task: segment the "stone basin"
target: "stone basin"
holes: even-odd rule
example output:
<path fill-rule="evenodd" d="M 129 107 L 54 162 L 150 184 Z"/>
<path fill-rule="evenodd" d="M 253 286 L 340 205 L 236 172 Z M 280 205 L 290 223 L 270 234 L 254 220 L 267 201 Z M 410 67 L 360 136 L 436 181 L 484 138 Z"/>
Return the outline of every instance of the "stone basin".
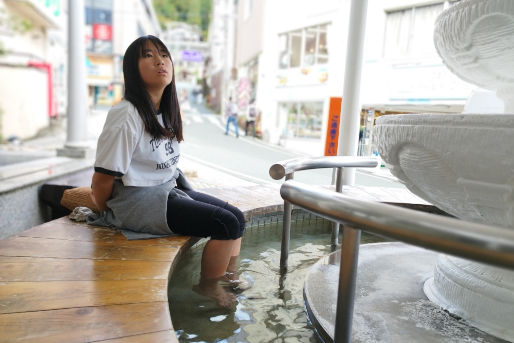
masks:
<path fill-rule="evenodd" d="M 434 42 L 436 49 L 447 67 L 456 75 L 462 79 L 486 89 L 494 90 L 504 102 L 506 113 L 514 113 L 514 0 L 464 0 L 446 10 L 437 18 L 434 31 Z"/>
<path fill-rule="evenodd" d="M 469 221 L 491 224 L 503 227 L 507 230 L 514 230 L 514 115 L 460 115 L 415 114 L 383 116 L 377 119 L 374 135 L 379 153 L 391 171 L 410 191 L 456 217 Z M 514 341 L 514 272 L 446 255 L 440 255 L 433 276 L 425 282 L 424 291 L 429 299 L 477 328 L 503 339 Z"/>

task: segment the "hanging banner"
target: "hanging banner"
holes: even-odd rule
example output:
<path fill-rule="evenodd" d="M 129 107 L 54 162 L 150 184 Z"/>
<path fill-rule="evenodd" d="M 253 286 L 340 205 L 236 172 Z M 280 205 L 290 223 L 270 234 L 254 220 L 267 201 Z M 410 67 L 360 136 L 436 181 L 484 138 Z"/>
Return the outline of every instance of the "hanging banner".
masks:
<path fill-rule="evenodd" d="M 342 99 L 341 97 L 331 97 L 329 104 L 329 109 L 327 125 L 326 140 L 325 145 L 324 156 L 337 156 L 339 133 L 340 119 Z"/>

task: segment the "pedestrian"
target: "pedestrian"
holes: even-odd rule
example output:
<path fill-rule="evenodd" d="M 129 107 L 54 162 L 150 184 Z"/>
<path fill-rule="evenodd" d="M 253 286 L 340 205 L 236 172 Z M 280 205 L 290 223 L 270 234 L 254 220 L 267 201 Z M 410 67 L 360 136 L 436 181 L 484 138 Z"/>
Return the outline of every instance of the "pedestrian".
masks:
<path fill-rule="evenodd" d="M 232 101 L 232 97 L 229 97 L 229 101 L 226 105 L 226 113 L 227 119 L 226 126 L 225 135 L 228 135 L 229 131 L 229 126 L 232 122 L 235 128 L 235 132 L 237 139 L 239 136 L 238 126 L 237 119 L 237 105 Z"/>
<path fill-rule="evenodd" d="M 125 81 L 124 100 L 110 109 L 102 132 L 98 140 L 91 195 L 92 200 L 100 210 L 100 218 L 110 226 L 155 235 L 184 235 L 210 238 L 203 251 L 200 283 L 193 288 L 196 292 L 215 299 L 220 306 L 229 307 L 235 300 L 235 294 L 225 288 L 227 282 L 234 287 L 238 286 L 237 264 L 245 222 L 242 212 L 226 202 L 209 195 L 194 191 L 177 168 L 180 155 L 180 143 L 183 139 L 182 123 L 175 82 L 174 67 L 169 51 L 159 38 L 152 36 L 144 36 L 135 40 L 127 49 L 124 56 L 123 70 Z"/>
<path fill-rule="evenodd" d="M 252 126 L 252 135 L 255 139 L 256 135 L 255 121 L 256 119 L 257 113 L 254 99 L 252 99 L 249 104 L 247 112 L 247 116 L 245 126 L 245 136 L 248 136 L 248 130 L 249 126 Z"/>

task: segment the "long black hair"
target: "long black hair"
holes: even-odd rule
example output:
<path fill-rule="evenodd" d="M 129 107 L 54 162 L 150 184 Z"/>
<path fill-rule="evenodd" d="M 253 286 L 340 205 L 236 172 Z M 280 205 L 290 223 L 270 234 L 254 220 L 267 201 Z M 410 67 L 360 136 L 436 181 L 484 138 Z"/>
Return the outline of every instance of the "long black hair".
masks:
<path fill-rule="evenodd" d="M 163 139 L 176 137 L 179 142 L 183 140 L 181 114 L 175 84 L 175 76 L 173 67 L 172 82 L 164 88 L 160 104 L 160 108 L 156 109 L 144 85 L 144 83 L 139 72 L 138 61 L 143 56 L 143 52 L 146 42 L 150 41 L 157 49 L 166 51 L 171 60 L 171 56 L 168 49 L 160 39 L 152 35 L 148 35 L 137 38 L 126 50 L 123 61 L 123 69 L 125 84 L 124 98 L 135 106 L 144 124 L 146 131 L 156 139 Z M 164 127 L 160 124 L 155 115 L 160 111 L 162 115 Z"/>

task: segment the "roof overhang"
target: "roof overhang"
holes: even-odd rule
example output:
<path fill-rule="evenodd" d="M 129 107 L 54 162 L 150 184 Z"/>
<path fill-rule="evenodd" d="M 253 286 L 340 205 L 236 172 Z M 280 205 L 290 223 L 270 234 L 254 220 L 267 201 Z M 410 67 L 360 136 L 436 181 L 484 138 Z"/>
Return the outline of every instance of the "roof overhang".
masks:
<path fill-rule="evenodd" d="M 49 29 L 57 29 L 61 27 L 55 17 L 52 16 L 50 9 L 46 8 L 38 2 L 33 0 L 6 0 L 6 4 L 17 11 L 22 15 L 30 20 L 39 26 L 42 26 Z"/>

